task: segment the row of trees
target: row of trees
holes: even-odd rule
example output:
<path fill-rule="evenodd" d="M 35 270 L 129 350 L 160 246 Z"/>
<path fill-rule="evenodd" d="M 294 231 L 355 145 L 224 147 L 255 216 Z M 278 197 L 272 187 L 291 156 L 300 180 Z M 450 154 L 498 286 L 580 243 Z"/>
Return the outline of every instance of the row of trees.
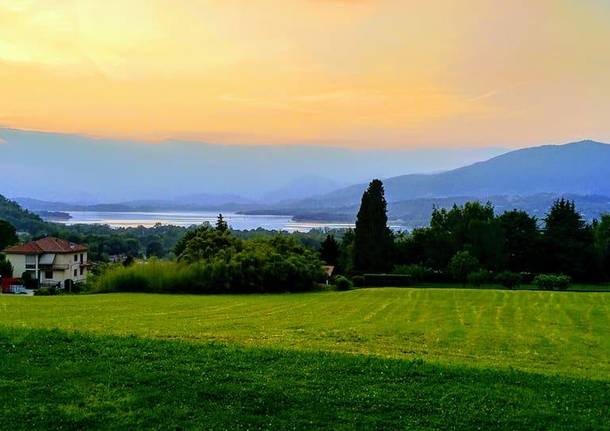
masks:
<path fill-rule="evenodd" d="M 476 267 L 495 272 L 567 274 L 575 280 L 594 281 L 610 279 L 610 215 L 603 215 L 599 221 L 587 224 L 572 201 L 561 199 L 555 202 L 544 219 L 539 220 L 523 211 L 515 210 L 496 215 L 491 203 L 469 202 L 462 206 L 455 205 L 452 209 L 434 209 L 429 227 L 415 229 L 410 232 L 393 233 L 387 226 L 387 206 L 381 181 L 375 179 L 364 193 L 354 230 L 345 234 L 340 244 L 330 234 L 320 248 L 321 258 L 328 263 L 337 265 L 340 271 L 355 274 L 361 273 L 392 272 L 399 266 L 418 265 L 440 274 L 450 275 L 450 264 L 453 258 L 460 253 L 470 256 Z"/>

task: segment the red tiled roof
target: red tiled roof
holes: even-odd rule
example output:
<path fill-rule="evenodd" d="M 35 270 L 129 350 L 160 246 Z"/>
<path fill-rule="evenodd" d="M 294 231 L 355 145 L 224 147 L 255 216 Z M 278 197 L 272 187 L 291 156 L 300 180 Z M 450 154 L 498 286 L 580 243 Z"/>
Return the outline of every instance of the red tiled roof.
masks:
<path fill-rule="evenodd" d="M 52 253 L 70 253 L 87 251 L 87 247 L 82 245 L 73 243 L 65 240 L 52 237 L 46 237 L 41 239 L 24 244 L 10 247 L 3 250 L 4 253 L 13 254 L 29 254 Z"/>

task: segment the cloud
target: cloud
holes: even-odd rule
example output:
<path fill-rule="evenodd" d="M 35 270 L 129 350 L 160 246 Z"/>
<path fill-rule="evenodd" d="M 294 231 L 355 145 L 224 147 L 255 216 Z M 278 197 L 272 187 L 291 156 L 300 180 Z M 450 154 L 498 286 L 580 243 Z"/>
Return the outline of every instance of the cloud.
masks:
<path fill-rule="evenodd" d="M 474 97 L 468 99 L 469 102 L 473 102 L 482 100 L 494 97 L 498 94 L 498 90 L 491 90 L 489 91 Z"/>

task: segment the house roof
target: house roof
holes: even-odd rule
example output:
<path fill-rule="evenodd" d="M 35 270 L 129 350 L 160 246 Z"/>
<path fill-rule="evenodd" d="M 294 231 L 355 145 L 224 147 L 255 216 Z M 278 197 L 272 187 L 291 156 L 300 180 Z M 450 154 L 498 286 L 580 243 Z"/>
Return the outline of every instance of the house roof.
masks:
<path fill-rule="evenodd" d="M 327 265 L 325 265 L 321 267 L 325 273 L 327 277 L 331 277 L 333 274 L 335 267 L 336 266 Z"/>
<path fill-rule="evenodd" d="M 88 251 L 86 246 L 70 242 L 69 241 L 53 237 L 46 237 L 41 239 L 24 244 L 9 247 L 3 250 L 4 253 L 11 254 L 31 254 L 54 253 L 71 253 Z"/>

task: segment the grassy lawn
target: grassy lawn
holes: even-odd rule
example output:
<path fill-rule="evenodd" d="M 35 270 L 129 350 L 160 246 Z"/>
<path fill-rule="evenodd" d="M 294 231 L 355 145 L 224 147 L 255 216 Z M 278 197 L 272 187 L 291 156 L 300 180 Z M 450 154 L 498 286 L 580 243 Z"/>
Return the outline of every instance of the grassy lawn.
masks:
<path fill-rule="evenodd" d="M 574 376 L 610 381 L 610 295 L 606 293 L 560 292 L 454 289 L 404 289 L 365 289 L 347 292 L 272 295 L 208 296 L 120 294 L 43 297 L 0 296 L 0 326 L 19 328 L 57 328 L 90 332 L 100 335 L 130 335 L 167 340 L 177 339 L 203 343 L 212 341 L 247 347 L 285 348 L 301 351 L 322 351 L 376 355 L 387 358 L 422 359 L 442 365 L 460 365 L 501 370 L 516 369 L 550 375 Z"/>
<path fill-rule="evenodd" d="M 55 330 L 35 330 L 0 327 L 0 406 L 0 428 L 9 430 L 54 429 L 419 429 L 465 430 L 486 429 L 518 430 L 606 429 L 610 419 L 610 382 L 503 370 L 486 370 L 366 356 L 274 349 L 246 348 L 216 344 L 72 333 Z M 159 315 L 159 298 L 139 297 L 160 320 L 170 321 L 174 313 Z M 49 306 L 57 312 L 57 302 L 35 300 L 31 316 Z M 100 307 L 108 307 L 118 297 L 86 298 L 98 302 Z M 74 298 L 52 298 L 66 300 L 68 318 L 74 315 L 77 302 L 68 302 Z M 133 308 L 137 298 L 125 297 L 129 308 Z M 123 324 L 129 325 L 129 317 L 118 315 Z M 177 299 L 165 297 L 170 305 Z M 133 319 L 142 316 L 144 306 Z M 122 312 L 115 303 L 113 312 Z M 333 301 L 333 295 L 327 295 L 326 301 Z"/>
<path fill-rule="evenodd" d="M 480 290 L 483 289 L 492 289 L 507 290 L 507 288 L 499 284 L 484 284 L 480 286 L 473 286 L 468 284 L 464 285 L 453 283 L 423 283 L 416 286 L 419 288 L 448 288 L 453 289 L 457 288 L 476 289 Z M 610 292 L 610 284 L 606 283 L 594 284 L 571 284 L 566 291 L 587 292 Z M 516 287 L 515 290 L 526 290 L 541 291 L 536 285 L 530 284 L 524 284 Z"/>

